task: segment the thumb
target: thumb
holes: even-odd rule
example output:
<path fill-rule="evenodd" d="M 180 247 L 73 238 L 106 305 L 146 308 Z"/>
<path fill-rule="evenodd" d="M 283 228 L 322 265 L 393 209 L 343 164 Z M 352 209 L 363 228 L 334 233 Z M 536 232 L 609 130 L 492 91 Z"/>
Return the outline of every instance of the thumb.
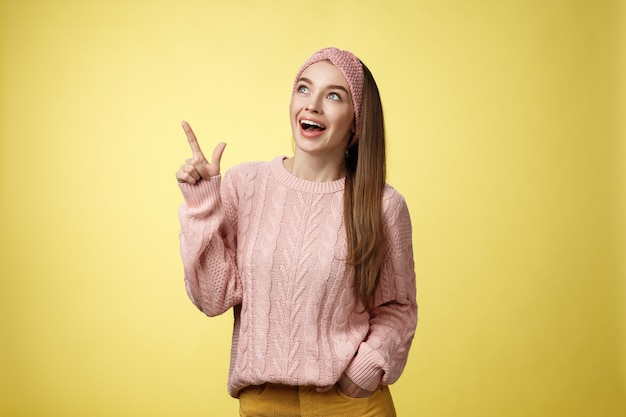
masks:
<path fill-rule="evenodd" d="M 219 168 L 220 162 L 227 143 L 221 142 L 215 148 L 213 152 L 211 164 L 215 164 L 214 165 Z"/>

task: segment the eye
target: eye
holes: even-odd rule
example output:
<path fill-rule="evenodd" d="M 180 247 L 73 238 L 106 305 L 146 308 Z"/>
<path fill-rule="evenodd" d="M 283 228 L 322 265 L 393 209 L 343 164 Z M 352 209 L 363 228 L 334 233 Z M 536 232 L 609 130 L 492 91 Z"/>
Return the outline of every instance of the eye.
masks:
<path fill-rule="evenodd" d="M 300 85 L 299 87 L 298 85 L 297 92 L 303 94 L 309 93 L 308 92 L 308 87 L 304 86 L 305 85 Z"/>
<path fill-rule="evenodd" d="M 341 100 L 341 96 L 339 94 L 332 92 L 328 94 L 327 97 L 332 100 Z"/>

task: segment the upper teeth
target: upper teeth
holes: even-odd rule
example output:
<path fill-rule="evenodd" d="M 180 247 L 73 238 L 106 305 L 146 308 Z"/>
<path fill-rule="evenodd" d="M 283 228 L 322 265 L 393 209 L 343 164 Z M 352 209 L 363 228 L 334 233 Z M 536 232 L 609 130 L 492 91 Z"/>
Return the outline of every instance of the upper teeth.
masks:
<path fill-rule="evenodd" d="M 315 122 L 307 120 L 303 120 L 302 123 L 305 124 L 318 127 L 322 127 L 321 125 Z"/>

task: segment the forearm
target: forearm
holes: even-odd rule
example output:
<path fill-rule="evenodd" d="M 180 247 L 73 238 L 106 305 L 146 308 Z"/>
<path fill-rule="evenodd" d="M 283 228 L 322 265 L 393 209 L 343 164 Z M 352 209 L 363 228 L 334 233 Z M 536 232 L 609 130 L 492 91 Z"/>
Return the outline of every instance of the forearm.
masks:
<path fill-rule="evenodd" d="M 384 260 L 381 269 L 380 281 L 375 293 L 373 307 L 370 316 L 370 327 L 367 338 L 362 341 L 358 351 L 346 371 L 347 376 L 363 389 L 372 390 L 379 384 L 390 384 L 396 381 L 404 369 L 417 324 L 417 308 L 415 275 L 412 244 L 412 231 L 409 213 L 404 201 L 398 194 L 394 194 L 386 201 L 385 222 L 385 229 L 387 237 Z"/>
<path fill-rule="evenodd" d="M 361 344 L 358 351 L 345 372 L 351 380 L 365 390 L 372 391 L 380 384 L 388 385 L 396 381 L 400 376 L 406 364 L 410 347 L 414 336 L 417 322 L 417 304 L 408 297 L 403 304 L 395 302 L 378 307 L 373 313 L 370 322 L 370 330 L 368 336 Z"/>
<path fill-rule="evenodd" d="M 186 200 L 179 210 L 181 228 L 180 235 L 180 250 L 185 272 L 185 281 L 188 294 L 196 306 L 206 314 L 211 316 L 220 314 L 241 301 L 241 291 L 236 261 L 236 251 L 232 220 L 225 216 L 220 191 L 220 178 L 216 177 L 206 181 L 202 181 L 195 185 L 181 184 L 181 189 Z"/>

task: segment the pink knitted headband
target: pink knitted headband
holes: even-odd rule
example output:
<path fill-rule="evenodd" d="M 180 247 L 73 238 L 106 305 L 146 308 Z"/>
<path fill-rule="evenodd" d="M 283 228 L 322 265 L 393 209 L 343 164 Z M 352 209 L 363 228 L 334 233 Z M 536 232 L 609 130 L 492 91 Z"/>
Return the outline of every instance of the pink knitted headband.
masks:
<path fill-rule="evenodd" d="M 343 51 L 337 48 L 329 47 L 320 50 L 313 54 L 301 67 L 296 76 L 294 84 L 294 92 L 297 83 L 303 71 L 311 65 L 318 62 L 328 60 L 339 69 L 348 83 L 351 93 L 355 116 L 355 128 L 356 132 L 352 140 L 351 144 L 357 140 L 360 129 L 361 106 L 363 94 L 363 69 L 361 61 L 349 51 Z"/>

